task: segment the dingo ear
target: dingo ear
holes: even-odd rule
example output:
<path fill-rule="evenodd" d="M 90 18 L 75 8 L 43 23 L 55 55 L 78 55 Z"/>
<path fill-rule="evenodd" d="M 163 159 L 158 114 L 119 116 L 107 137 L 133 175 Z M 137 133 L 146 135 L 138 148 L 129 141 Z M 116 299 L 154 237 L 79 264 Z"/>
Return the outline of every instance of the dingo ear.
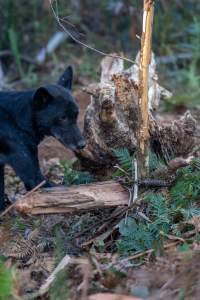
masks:
<path fill-rule="evenodd" d="M 68 66 L 64 73 L 63 74 L 59 79 L 57 83 L 57 84 L 62 86 L 70 90 L 71 90 L 72 86 L 73 76 L 73 71 L 72 66 Z"/>
<path fill-rule="evenodd" d="M 48 105 L 53 99 L 54 98 L 52 94 L 49 92 L 47 87 L 41 87 L 37 89 L 33 96 L 33 104 L 35 109 L 37 110 L 41 110 L 47 107 Z"/>

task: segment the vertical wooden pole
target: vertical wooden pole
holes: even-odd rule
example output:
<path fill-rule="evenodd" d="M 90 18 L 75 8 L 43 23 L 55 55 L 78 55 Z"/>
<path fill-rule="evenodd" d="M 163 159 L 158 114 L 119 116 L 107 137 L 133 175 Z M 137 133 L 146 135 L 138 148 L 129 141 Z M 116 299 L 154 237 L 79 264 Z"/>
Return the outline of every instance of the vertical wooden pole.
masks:
<path fill-rule="evenodd" d="M 140 178 L 148 176 L 148 167 L 149 163 L 148 159 L 149 143 L 149 120 L 148 97 L 148 85 L 149 71 L 149 67 L 151 56 L 152 29 L 153 24 L 154 6 L 154 1 L 150 0 L 144 0 L 143 19 L 143 24 L 141 40 L 140 70 L 139 77 L 140 82 L 139 87 L 139 108 L 138 113 L 139 117 L 138 128 L 138 151 L 137 155 L 138 165 L 138 173 Z"/>

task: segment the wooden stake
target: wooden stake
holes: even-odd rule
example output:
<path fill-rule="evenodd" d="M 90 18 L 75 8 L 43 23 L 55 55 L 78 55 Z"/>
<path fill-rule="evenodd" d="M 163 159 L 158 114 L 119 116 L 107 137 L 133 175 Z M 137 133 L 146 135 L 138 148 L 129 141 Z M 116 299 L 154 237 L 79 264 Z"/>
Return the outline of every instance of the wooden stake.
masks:
<path fill-rule="evenodd" d="M 149 71 L 149 67 L 151 56 L 151 50 L 152 30 L 154 10 L 154 1 L 150 0 L 144 0 L 143 23 L 141 42 L 140 68 L 140 75 L 139 98 L 139 108 L 138 115 L 139 113 L 138 136 L 138 173 L 140 177 L 146 177 L 148 173 L 148 160 L 149 138 L 149 120 L 148 97 L 148 87 Z"/>

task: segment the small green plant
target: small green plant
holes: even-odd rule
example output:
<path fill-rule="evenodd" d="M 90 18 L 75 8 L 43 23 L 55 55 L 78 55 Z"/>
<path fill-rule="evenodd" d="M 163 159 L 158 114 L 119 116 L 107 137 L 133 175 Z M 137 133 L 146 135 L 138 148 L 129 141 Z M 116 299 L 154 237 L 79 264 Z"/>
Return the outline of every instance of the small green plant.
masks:
<path fill-rule="evenodd" d="M 54 250 L 55 257 L 56 259 L 56 263 L 59 263 L 62 258 L 63 258 L 65 254 L 64 243 L 63 236 L 59 227 L 57 226 L 56 225 L 55 232 L 53 240 L 53 243 L 55 247 Z"/>
<path fill-rule="evenodd" d="M 8 269 L 2 261 L 0 261 L 0 300 L 6 300 L 10 298 L 12 289 L 12 277 L 11 270 Z"/>
<path fill-rule="evenodd" d="M 150 215 L 152 219 L 152 222 L 148 224 L 148 227 L 150 231 L 154 234 L 155 238 L 158 238 L 160 236 L 160 232 L 164 232 L 166 235 L 170 231 L 172 223 L 172 211 L 169 204 L 168 200 L 160 193 L 159 194 L 155 193 L 150 193 L 146 196 L 145 200 L 149 205 Z"/>
<path fill-rule="evenodd" d="M 31 88 L 38 85 L 39 79 L 37 74 L 36 73 L 35 71 L 34 73 L 34 66 L 32 65 L 30 65 L 27 71 L 25 76 L 23 77 L 23 81 L 29 89 L 30 88 Z"/>
<path fill-rule="evenodd" d="M 22 67 L 20 51 L 19 52 L 18 39 L 17 34 L 15 30 L 11 27 L 8 32 L 9 39 L 10 43 L 10 47 L 12 51 L 18 70 L 19 73 L 21 78 L 25 77 L 24 76 L 24 72 Z"/>
<path fill-rule="evenodd" d="M 16 217 L 13 223 L 12 224 L 12 230 L 17 231 L 24 231 L 27 227 L 27 225 L 21 217 Z"/>
<path fill-rule="evenodd" d="M 121 149 L 113 149 L 113 152 L 119 163 L 118 167 L 117 165 L 116 168 L 117 169 L 113 174 L 113 178 L 118 177 L 126 175 L 127 176 L 132 176 L 130 175 L 134 172 L 133 155 L 132 157 L 128 150 L 129 149 L 123 148 L 119 148 Z"/>
<path fill-rule="evenodd" d="M 66 160 L 61 162 L 63 167 L 64 167 L 64 184 L 67 185 L 71 185 L 86 184 L 92 182 L 92 175 L 91 177 L 90 173 L 86 172 L 77 171 L 73 169 L 73 161 L 70 161 Z"/>
<path fill-rule="evenodd" d="M 175 203 L 176 206 L 180 206 L 182 208 L 186 208 L 191 209 L 191 205 L 197 201 L 200 195 L 200 160 L 198 159 L 197 159 L 193 161 L 191 165 L 180 169 L 177 172 L 177 179 L 175 183 L 170 190 L 170 193 L 172 198 Z"/>
<path fill-rule="evenodd" d="M 121 237 L 120 238 L 117 242 L 118 251 L 121 253 L 125 253 L 133 251 L 143 251 L 152 247 L 153 241 L 153 236 L 149 230 L 148 232 L 148 228 L 146 222 L 138 224 L 136 222 L 133 218 L 128 217 L 127 219 L 122 219 L 118 226 Z"/>

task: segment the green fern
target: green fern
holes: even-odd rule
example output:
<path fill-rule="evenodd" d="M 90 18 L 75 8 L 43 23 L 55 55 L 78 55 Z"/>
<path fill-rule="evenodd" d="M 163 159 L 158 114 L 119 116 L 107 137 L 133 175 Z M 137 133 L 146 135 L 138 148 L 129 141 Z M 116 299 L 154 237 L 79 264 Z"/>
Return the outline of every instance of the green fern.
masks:
<path fill-rule="evenodd" d="M 123 148 L 119 148 L 121 149 L 113 149 L 114 154 L 116 157 L 122 170 L 124 170 L 126 173 L 131 174 L 133 171 L 133 156 L 131 156 L 128 150 L 129 149 Z"/>
<path fill-rule="evenodd" d="M 132 177 L 132 175 L 134 172 L 134 163 L 133 165 L 134 156 L 129 153 L 128 149 L 124 148 L 119 148 L 121 149 L 114 149 L 113 151 L 119 163 L 118 169 L 115 173 L 114 171 L 113 177 L 115 177 L 124 176 L 124 175 Z M 163 161 L 159 158 L 158 158 L 156 154 L 150 151 L 149 154 L 149 166 L 150 174 L 156 170 L 156 169 L 161 168 L 166 165 L 165 164 L 164 161 Z"/>
<path fill-rule="evenodd" d="M 170 209 L 169 204 L 165 198 L 161 193 L 159 194 L 149 193 L 145 199 L 149 209 L 150 213 L 151 222 L 149 222 L 142 220 L 137 221 L 132 218 L 127 218 L 126 223 L 124 218 L 118 225 L 120 236 L 121 234 L 120 238 L 117 242 L 118 252 L 125 253 L 135 251 L 143 251 L 148 249 L 153 248 L 161 247 L 163 242 L 163 233 L 168 234 L 172 229 L 173 222 L 172 221 L 172 212 Z"/>
<path fill-rule="evenodd" d="M 149 232 L 147 227 L 145 223 L 143 223 L 137 224 L 135 220 L 132 218 L 128 217 L 127 219 L 122 219 L 118 226 L 121 237 L 117 242 L 118 251 L 121 253 L 125 253 L 133 251 L 143 251 L 152 247 L 154 238 L 151 232 Z"/>
<path fill-rule="evenodd" d="M 200 164 L 199 160 L 194 160 L 191 165 L 178 170 L 177 175 L 177 179 L 175 183 L 170 190 L 170 193 L 173 200 L 176 206 L 179 206 L 183 208 L 187 208 L 188 207 L 197 200 L 199 199 L 200 195 Z"/>
<path fill-rule="evenodd" d="M 54 256 L 55 254 L 56 263 L 59 263 L 62 258 L 64 257 L 65 253 L 64 241 L 62 233 L 62 231 L 61 231 L 59 226 L 56 226 L 54 229 L 53 243 L 54 245 Z"/>
<path fill-rule="evenodd" d="M 149 152 L 149 169 L 150 173 L 154 172 L 157 169 L 162 168 L 167 165 L 165 163 L 165 162 L 158 157 L 154 152 L 150 151 Z"/>
<path fill-rule="evenodd" d="M 145 200 L 149 202 L 149 207 L 151 214 L 153 218 L 153 222 L 148 225 L 149 230 L 154 233 L 155 237 L 158 237 L 161 231 L 167 234 L 170 230 L 172 221 L 170 213 L 171 214 L 172 213 L 169 206 L 168 202 L 164 196 L 162 194 L 150 193 L 146 198 Z"/>
<path fill-rule="evenodd" d="M 120 236 L 117 245 L 119 252 L 124 253 L 138 251 L 143 251 L 152 248 L 162 247 L 162 245 L 168 234 L 172 234 L 178 236 L 187 231 L 188 227 L 182 222 L 187 220 L 194 216 L 200 215 L 200 209 L 198 206 L 197 201 L 200 197 L 200 159 L 195 159 L 189 166 L 182 168 L 177 171 L 177 178 L 175 183 L 169 190 L 170 197 L 167 198 L 161 193 L 150 192 L 145 198 L 146 212 L 150 221 L 138 219 L 137 214 L 134 215 L 136 219 L 128 218 L 126 225 L 124 218 L 118 225 Z M 126 149 L 114 150 L 119 161 L 121 172 L 121 176 L 125 177 L 129 176 L 129 181 L 131 180 L 132 164 L 133 158 Z M 166 165 L 159 159 L 158 159 L 154 153 L 150 153 L 150 171 L 154 172 L 157 168 L 161 168 Z"/>
<path fill-rule="evenodd" d="M 199 207 L 195 207 L 194 204 L 192 205 L 190 205 L 187 209 L 185 208 L 180 209 L 180 211 L 182 214 L 184 218 L 184 220 L 188 220 L 195 216 L 200 216 L 200 209 Z"/>

